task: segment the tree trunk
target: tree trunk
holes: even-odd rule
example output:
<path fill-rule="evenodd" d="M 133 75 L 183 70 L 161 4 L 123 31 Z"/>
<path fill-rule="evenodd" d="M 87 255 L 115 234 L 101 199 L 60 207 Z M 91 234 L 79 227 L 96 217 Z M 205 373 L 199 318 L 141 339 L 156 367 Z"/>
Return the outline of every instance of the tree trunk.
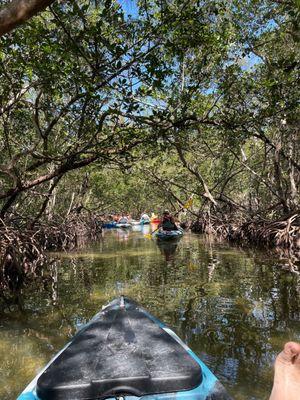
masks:
<path fill-rule="evenodd" d="M 298 205 L 298 199 L 300 198 L 297 198 L 298 193 L 297 186 L 298 181 L 297 177 L 299 177 L 299 173 L 297 170 L 297 175 L 294 166 L 289 160 L 288 167 L 289 186 L 290 191 L 289 202 L 289 208 L 293 210 L 297 209 Z M 296 141 L 295 138 L 299 133 L 297 130 L 296 135 L 291 133 L 291 139 L 288 144 L 288 153 L 290 157 L 293 157 L 294 149 Z"/>
<path fill-rule="evenodd" d="M 218 207 L 218 205 L 216 201 L 210 191 L 207 185 L 199 171 L 198 171 L 194 168 L 191 167 L 185 158 L 180 144 L 175 142 L 175 146 L 180 159 L 184 167 L 197 178 L 198 181 L 202 186 L 204 190 L 203 196 L 207 198 L 214 206 Z"/>
<path fill-rule="evenodd" d="M 274 156 L 274 176 L 277 189 L 277 192 L 280 198 L 283 208 L 284 213 L 288 213 L 290 211 L 289 208 L 283 187 L 283 181 L 281 167 L 280 159 L 281 143 L 279 143 L 276 147 L 275 153 Z"/>
<path fill-rule="evenodd" d="M 52 194 L 62 177 L 62 175 L 59 176 L 53 179 L 53 181 L 50 186 L 48 192 L 46 199 L 45 199 L 39 212 L 35 218 L 32 222 L 30 227 L 33 228 L 35 224 L 36 224 L 43 215 L 45 212 L 49 203 Z M 50 220 L 49 215 L 48 213 L 48 220 Z"/>
<path fill-rule="evenodd" d="M 40 12 L 53 3 L 56 0 L 12 0 L 10 3 L 0 9 L 0 36 L 1 36 L 9 32 L 19 25 L 24 23 L 27 20 Z"/>
<path fill-rule="evenodd" d="M 19 193 L 17 192 L 13 194 L 9 197 L 9 198 L 5 203 L 2 208 L 0 212 L 0 218 L 3 219 L 5 215 L 9 208 L 10 208 L 17 198 Z"/>

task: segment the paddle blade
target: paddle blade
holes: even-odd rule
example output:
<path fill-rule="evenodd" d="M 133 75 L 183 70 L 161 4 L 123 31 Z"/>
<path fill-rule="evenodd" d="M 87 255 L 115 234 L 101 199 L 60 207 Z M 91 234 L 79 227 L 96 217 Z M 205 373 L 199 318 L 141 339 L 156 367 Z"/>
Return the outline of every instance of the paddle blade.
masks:
<path fill-rule="evenodd" d="M 182 206 L 187 209 L 191 207 L 193 204 L 193 198 L 191 198 Z"/>

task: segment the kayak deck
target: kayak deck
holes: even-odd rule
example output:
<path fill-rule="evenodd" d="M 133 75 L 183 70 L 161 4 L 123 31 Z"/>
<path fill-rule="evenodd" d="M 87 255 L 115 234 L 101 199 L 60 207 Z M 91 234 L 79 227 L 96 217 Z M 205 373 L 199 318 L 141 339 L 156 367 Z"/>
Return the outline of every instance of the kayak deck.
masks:
<path fill-rule="evenodd" d="M 149 314 L 136 303 L 126 298 L 122 297 L 113 301 L 91 320 L 53 360 L 48 366 L 19 397 L 18 400 L 30 399 L 35 400 L 96 400 L 121 396 L 126 399 L 145 396 L 149 399 L 167 399 L 171 397 L 184 398 L 186 394 L 190 400 L 221 400 L 230 399 L 217 379 L 209 370 L 173 332 Z"/>
<path fill-rule="evenodd" d="M 138 396 L 166 392 L 171 392 L 192 389 L 201 383 L 202 378 L 200 366 L 196 362 L 175 340 L 149 318 L 132 303 L 127 303 L 127 307 L 115 309 L 113 305 L 102 314 L 100 318 L 91 323 L 51 365 L 39 379 L 37 385 L 37 393 L 41 399 L 61 400 L 66 399 L 98 399 L 98 397 L 112 397 L 119 393 Z"/>

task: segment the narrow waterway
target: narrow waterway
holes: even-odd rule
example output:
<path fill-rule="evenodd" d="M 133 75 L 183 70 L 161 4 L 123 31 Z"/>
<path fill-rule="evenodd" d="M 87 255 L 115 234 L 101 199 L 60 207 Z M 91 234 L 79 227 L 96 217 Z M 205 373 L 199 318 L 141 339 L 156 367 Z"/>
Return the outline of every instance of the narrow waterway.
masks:
<path fill-rule="evenodd" d="M 267 399 L 270 392 L 272 380 L 272 361 L 286 340 L 300 340 L 300 277 L 281 268 L 279 259 L 265 252 L 239 248 L 211 241 L 207 237 L 186 234 L 179 243 L 159 245 L 141 232 L 135 231 L 110 230 L 104 232 L 103 239 L 92 247 L 78 252 L 56 254 L 57 260 L 46 269 L 44 274 L 19 294 L 19 306 L 6 307 L 0 313 L 0 400 L 15 400 L 16 396 L 57 351 L 63 346 L 79 327 L 92 317 L 102 305 L 120 294 L 125 294 L 138 301 L 152 313 L 171 326 L 188 345 L 194 350 L 219 378 L 236 400 L 258 400 Z"/>

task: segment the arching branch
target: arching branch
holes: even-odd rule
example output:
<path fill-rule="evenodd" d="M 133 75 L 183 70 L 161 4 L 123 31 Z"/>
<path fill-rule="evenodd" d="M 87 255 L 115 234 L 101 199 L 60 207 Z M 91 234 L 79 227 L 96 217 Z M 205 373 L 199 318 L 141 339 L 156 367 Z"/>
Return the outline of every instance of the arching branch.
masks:
<path fill-rule="evenodd" d="M 0 36 L 10 32 L 12 30 L 19 25 L 23 24 L 26 21 L 43 10 L 56 0 L 13 0 L 4 6 L 0 10 Z"/>

